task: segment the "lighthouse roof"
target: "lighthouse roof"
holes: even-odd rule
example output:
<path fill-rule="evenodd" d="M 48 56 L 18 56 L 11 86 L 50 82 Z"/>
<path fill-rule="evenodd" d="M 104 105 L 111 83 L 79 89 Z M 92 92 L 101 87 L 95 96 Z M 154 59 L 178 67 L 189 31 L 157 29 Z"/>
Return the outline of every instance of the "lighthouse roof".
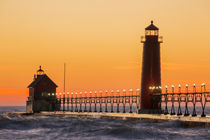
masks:
<path fill-rule="evenodd" d="M 160 29 L 156 27 L 153 23 L 153 21 L 151 21 L 151 23 L 147 28 L 146 26 L 145 30 L 158 30 Z"/>
<path fill-rule="evenodd" d="M 45 80 L 49 81 L 49 84 L 50 82 L 53 86 L 57 87 L 57 85 L 45 74 L 41 75 L 37 75 L 37 78 L 35 79 L 34 80 L 28 87 L 29 88 L 34 88 L 37 84 L 38 86 L 39 82 L 43 81 L 41 80 Z"/>

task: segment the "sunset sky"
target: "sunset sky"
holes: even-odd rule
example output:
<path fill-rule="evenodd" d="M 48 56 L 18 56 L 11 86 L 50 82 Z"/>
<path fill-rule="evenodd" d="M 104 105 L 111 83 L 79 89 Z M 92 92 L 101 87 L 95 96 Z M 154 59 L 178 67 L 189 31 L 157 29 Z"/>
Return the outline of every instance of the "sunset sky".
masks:
<path fill-rule="evenodd" d="M 33 75 L 41 64 L 48 76 L 59 86 L 58 91 L 63 91 L 63 67 L 64 61 L 67 65 L 66 88 L 71 91 L 92 90 L 115 90 L 119 89 L 140 88 L 142 56 L 142 45 L 139 38 L 144 35 L 145 27 L 149 25 L 152 19 L 155 25 L 160 28 L 160 35 L 163 36 L 163 44 L 161 44 L 161 55 L 162 85 L 194 83 L 198 84 L 205 83 L 210 86 L 210 0 L 104 0 L 63 0 L 59 1 L 49 0 L 23 0 L 19 1 L 7 0 L 1 0 L 0 5 L 0 105 L 24 105 L 28 94 L 27 86 L 33 81 Z"/>

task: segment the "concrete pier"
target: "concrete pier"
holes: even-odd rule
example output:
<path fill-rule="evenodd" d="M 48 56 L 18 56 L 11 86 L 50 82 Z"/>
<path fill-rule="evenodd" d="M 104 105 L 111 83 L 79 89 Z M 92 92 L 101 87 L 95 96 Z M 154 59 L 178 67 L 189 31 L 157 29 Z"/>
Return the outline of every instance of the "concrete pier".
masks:
<path fill-rule="evenodd" d="M 10 113 L 6 113 L 9 115 L 15 115 L 13 114 L 22 115 L 26 115 L 45 116 L 64 116 L 83 117 L 97 118 L 104 119 L 113 119 L 132 120 L 149 120 L 153 122 L 158 122 L 175 121 L 180 122 L 185 126 L 193 127 L 196 126 L 209 127 L 210 125 L 210 116 L 202 117 L 200 115 L 195 117 L 189 116 L 182 116 L 172 115 L 154 114 L 145 114 L 127 113 L 103 113 L 85 112 L 44 112 L 32 114 L 28 114 L 23 112 L 12 112 Z"/>

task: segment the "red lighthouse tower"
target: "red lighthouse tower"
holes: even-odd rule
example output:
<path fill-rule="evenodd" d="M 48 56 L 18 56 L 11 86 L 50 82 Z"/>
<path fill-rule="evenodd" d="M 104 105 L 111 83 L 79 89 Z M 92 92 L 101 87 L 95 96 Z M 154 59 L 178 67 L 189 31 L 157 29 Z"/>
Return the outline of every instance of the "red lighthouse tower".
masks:
<path fill-rule="evenodd" d="M 152 96 L 157 93 L 161 93 L 161 77 L 160 58 L 160 43 L 162 43 L 162 37 L 159 37 L 159 30 L 153 23 L 153 21 L 151 21 L 151 25 L 150 25 L 146 28 L 145 29 L 145 34 L 146 35 L 141 38 L 141 43 L 143 43 L 143 55 L 141 85 L 141 102 L 140 113 L 160 113 L 161 111 L 161 107 L 160 96 L 154 96 Z M 154 97 L 155 97 L 155 101 L 154 98 Z"/>

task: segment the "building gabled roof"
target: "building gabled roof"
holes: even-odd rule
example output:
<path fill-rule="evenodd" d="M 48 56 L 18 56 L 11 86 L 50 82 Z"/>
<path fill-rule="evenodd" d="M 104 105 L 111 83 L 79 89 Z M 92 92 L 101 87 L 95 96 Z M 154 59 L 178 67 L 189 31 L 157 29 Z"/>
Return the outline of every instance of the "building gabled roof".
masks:
<path fill-rule="evenodd" d="M 45 74 L 42 75 L 38 75 L 37 78 L 26 88 L 32 88 L 30 87 L 34 88 L 41 80 L 45 78 L 49 79 L 52 84 L 56 87 L 58 86 Z"/>
<path fill-rule="evenodd" d="M 144 29 L 146 30 L 158 30 L 160 29 L 156 27 L 153 23 L 153 21 L 151 21 L 151 25 L 149 25 L 149 26 Z"/>

